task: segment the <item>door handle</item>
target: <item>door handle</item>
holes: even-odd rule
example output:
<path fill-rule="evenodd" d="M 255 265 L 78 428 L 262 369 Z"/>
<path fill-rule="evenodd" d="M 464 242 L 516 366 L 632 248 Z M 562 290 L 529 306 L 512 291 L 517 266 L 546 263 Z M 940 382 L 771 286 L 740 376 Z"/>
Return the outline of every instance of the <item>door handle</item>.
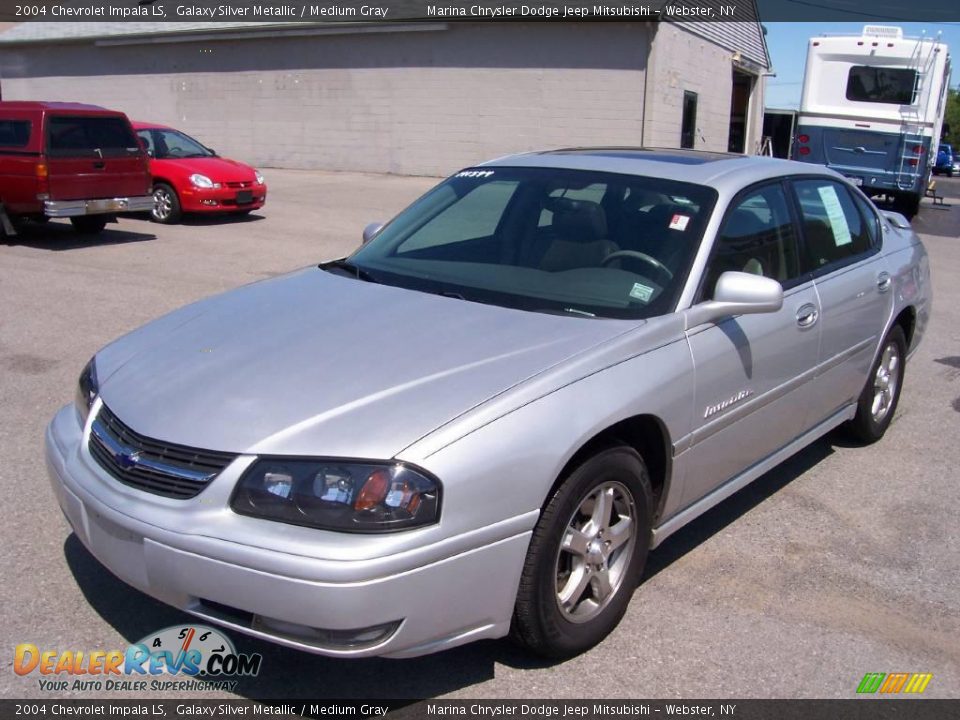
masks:
<path fill-rule="evenodd" d="M 812 304 L 806 304 L 799 309 L 796 316 L 797 324 L 800 328 L 808 328 L 813 326 L 817 321 L 819 317 L 819 313 L 816 307 Z"/>
<path fill-rule="evenodd" d="M 97 161 L 99 162 L 94 162 L 93 165 L 94 169 L 104 169 L 105 167 L 105 162 L 101 161 Z"/>
<path fill-rule="evenodd" d="M 892 279 L 889 273 L 885 272 L 881 272 L 877 278 L 877 287 L 879 292 L 882 293 L 889 291 L 892 286 Z"/>

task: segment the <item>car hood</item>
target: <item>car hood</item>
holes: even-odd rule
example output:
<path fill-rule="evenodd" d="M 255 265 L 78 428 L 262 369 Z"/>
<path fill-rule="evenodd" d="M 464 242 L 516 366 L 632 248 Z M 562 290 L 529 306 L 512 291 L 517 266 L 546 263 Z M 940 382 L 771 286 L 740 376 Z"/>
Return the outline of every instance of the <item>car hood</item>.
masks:
<path fill-rule="evenodd" d="M 215 182 L 251 182 L 255 180 L 254 169 L 247 165 L 230 159 L 219 157 L 207 157 L 203 158 L 163 159 L 151 161 L 155 173 L 164 168 L 174 167 L 188 175 L 197 173 L 205 175 Z"/>
<path fill-rule="evenodd" d="M 141 434 L 164 441 L 215 450 L 238 452 L 389 458 L 448 421 L 521 382 L 636 325 L 631 323 L 524 312 L 365 282 L 312 268 L 251 285 L 185 307 L 149 324 L 109 345 L 96 356 L 102 399 L 123 422 Z"/>

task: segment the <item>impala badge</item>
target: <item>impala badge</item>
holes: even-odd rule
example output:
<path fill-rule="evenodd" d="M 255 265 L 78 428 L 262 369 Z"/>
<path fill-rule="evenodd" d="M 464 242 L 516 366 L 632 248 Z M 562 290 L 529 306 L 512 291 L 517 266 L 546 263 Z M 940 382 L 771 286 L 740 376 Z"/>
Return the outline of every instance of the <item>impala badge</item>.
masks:
<path fill-rule="evenodd" d="M 713 405 L 708 405 L 704 413 L 704 419 L 708 418 L 749 397 L 754 393 L 749 389 L 744 389 L 728 399 Z"/>

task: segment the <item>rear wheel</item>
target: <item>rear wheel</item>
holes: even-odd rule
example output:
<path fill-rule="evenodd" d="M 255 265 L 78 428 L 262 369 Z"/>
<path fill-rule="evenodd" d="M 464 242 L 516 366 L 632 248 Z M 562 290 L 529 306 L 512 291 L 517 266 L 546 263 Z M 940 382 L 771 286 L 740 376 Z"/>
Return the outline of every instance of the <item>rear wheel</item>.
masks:
<path fill-rule="evenodd" d="M 908 218 L 912 218 L 919 213 L 921 199 L 918 194 L 901 194 L 896 199 L 896 209 Z"/>
<path fill-rule="evenodd" d="M 100 215 L 91 215 L 89 216 L 79 216 L 70 218 L 71 224 L 76 232 L 82 234 L 96 234 L 102 232 L 107 223 L 107 218 Z"/>
<path fill-rule="evenodd" d="M 891 422 L 897 407 L 904 377 L 906 352 L 906 341 L 904 331 L 900 325 L 895 325 L 885 337 L 866 384 L 859 398 L 856 415 L 847 425 L 850 434 L 856 439 L 864 443 L 873 443 L 880 439 L 885 433 Z"/>
<path fill-rule="evenodd" d="M 182 214 L 180 202 L 175 190 L 169 185 L 165 183 L 156 183 L 153 188 L 154 206 L 151 212 L 151 219 L 155 222 L 165 224 L 177 222 L 181 218 Z"/>
<path fill-rule="evenodd" d="M 522 575 L 511 630 L 512 637 L 533 652 L 552 658 L 570 657 L 593 647 L 611 632 L 622 618 L 643 568 L 649 548 L 652 497 L 648 474 L 642 459 L 631 447 L 614 447 L 600 452 L 587 460 L 569 474 L 548 502 L 533 533 Z"/>

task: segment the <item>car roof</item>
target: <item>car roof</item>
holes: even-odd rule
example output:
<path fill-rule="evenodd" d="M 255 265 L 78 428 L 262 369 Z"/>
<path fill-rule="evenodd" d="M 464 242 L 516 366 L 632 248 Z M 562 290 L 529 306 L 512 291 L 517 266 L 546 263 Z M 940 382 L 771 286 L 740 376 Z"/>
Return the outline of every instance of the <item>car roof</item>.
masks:
<path fill-rule="evenodd" d="M 103 107 L 90 104 L 71 102 L 29 101 L 4 101 L 0 103 L 0 109 L 16 110 L 20 111 L 29 110 L 39 110 L 66 111 L 74 113 L 109 114 L 122 115 L 121 111 L 111 110 Z"/>
<path fill-rule="evenodd" d="M 605 172 L 652 177 L 715 186 L 728 183 L 740 187 L 769 178 L 791 175 L 821 174 L 836 177 L 843 177 L 825 166 L 767 157 L 689 150 L 628 147 L 593 147 L 589 148 L 571 148 L 524 153 L 506 156 L 484 163 L 477 167 L 537 167 Z"/>
<path fill-rule="evenodd" d="M 148 129 L 164 129 L 173 130 L 174 128 L 159 123 L 139 121 L 132 120 L 131 123 L 135 130 Z"/>

